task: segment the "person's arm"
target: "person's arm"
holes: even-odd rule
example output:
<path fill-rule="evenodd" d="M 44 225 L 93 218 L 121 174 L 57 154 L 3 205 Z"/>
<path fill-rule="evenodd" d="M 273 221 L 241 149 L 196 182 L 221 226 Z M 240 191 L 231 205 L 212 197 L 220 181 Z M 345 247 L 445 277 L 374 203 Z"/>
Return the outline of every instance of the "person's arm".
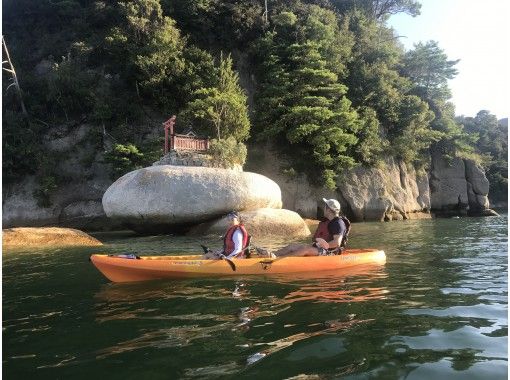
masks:
<path fill-rule="evenodd" d="M 339 218 L 338 223 L 335 223 L 331 224 L 331 229 L 329 230 L 333 238 L 331 241 L 327 242 L 328 246 L 323 248 L 330 248 L 328 249 L 339 247 L 341 243 L 343 237 L 345 233 L 346 228 L 344 222 L 340 219 Z"/>
<path fill-rule="evenodd" d="M 335 248 L 339 246 L 340 246 L 341 241 L 343 234 L 336 234 L 334 235 L 332 240 L 328 242 L 328 248 Z"/>
<path fill-rule="evenodd" d="M 235 247 L 233 252 L 229 255 L 226 257 L 231 258 L 235 257 L 242 251 L 243 239 L 243 234 L 238 228 L 234 233 L 232 237 Z"/>

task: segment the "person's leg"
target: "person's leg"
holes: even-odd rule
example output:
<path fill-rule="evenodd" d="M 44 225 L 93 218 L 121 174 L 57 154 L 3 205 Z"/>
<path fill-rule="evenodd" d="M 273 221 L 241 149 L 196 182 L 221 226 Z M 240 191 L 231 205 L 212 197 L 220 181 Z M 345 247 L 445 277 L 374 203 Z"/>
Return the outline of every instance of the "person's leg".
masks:
<path fill-rule="evenodd" d="M 290 245 L 282 248 L 278 251 L 274 252 L 277 257 L 286 257 L 293 256 L 297 257 L 306 256 L 316 256 L 319 254 L 318 249 L 310 245 L 294 244 Z"/>
<path fill-rule="evenodd" d="M 215 252 L 211 251 L 202 256 L 202 259 L 206 260 L 213 259 L 219 259 L 219 255 Z"/>
<path fill-rule="evenodd" d="M 294 243 L 287 246 L 281 248 L 275 252 L 273 252 L 275 255 L 280 256 L 287 256 L 292 255 L 292 253 L 298 250 L 305 245 L 301 244 Z"/>

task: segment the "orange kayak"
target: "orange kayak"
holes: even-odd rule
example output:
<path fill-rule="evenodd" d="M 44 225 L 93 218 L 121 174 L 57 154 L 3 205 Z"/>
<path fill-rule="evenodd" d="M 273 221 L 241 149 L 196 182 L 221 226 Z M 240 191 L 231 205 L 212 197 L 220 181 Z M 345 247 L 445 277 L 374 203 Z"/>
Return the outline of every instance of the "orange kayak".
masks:
<path fill-rule="evenodd" d="M 169 278 L 181 278 L 205 276 L 259 275 L 283 274 L 313 272 L 346 268 L 364 264 L 384 264 L 386 260 L 385 251 L 374 249 L 349 249 L 340 255 L 325 256 L 267 258 L 233 259 L 231 265 L 225 260 L 208 260 L 202 259 L 202 255 L 174 256 L 144 256 L 130 258 L 100 254 L 93 254 L 90 258 L 92 262 L 103 275 L 113 282 L 121 282 L 142 281 Z"/>

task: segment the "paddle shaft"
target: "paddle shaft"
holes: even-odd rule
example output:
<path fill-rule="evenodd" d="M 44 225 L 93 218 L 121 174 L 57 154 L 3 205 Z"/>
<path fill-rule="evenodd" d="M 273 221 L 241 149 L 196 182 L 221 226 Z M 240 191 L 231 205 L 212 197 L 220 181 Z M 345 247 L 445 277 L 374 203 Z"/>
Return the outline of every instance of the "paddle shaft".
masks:
<path fill-rule="evenodd" d="M 225 256 L 224 254 L 220 254 L 219 257 L 221 260 L 225 260 L 229 265 L 233 271 L 236 271 L 236 266 L 234 262 L 230 259 Z M 200 245 L 206 254 L 213 251 L 209 248 L 208 247 L 201 244 Z"/>

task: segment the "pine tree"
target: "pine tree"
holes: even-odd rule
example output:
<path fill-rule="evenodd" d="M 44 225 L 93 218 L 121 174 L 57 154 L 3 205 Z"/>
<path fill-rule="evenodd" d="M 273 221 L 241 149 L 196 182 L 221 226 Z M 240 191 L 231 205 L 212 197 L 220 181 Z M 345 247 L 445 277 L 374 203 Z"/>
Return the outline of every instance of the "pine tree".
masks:
<path fill-rule="evenodd" d="M 280 144 L 280 149 L 285 151 L 293 157 L 293 163 L 299 171 L 308 173 L 312 181 L 333 189 L 337 175 L 344 169 L 352 167 L 355 163 L 352 153 L 358 140 L 355 134 L 360 126 L 357 114 L 345 96 L 347 89 L 340 81 L 339 76 L 344 67 L 339 60 L 345 52 L 345 47 L 335 45 L 338 34 L 337 20 L 331 12 L 312 8 L 309 17 L 300 25 L 296 16 L 289 12 L 282 12 L 276 19 L 277 28 L 275 32 L 268 32 L 259 45 L 259 58 L 264 69 L 260 72 L 260 96 L 257 103 L 257 113 L 261 115 L 257 119 L 258 128 L 264 130 L 258 135 L 275 137 Z"/>
<path fill-rule="evenodd" d="M 225 139 L 229 137 L 233 137 L 238 141 L 244 141 L 249 137 L 250 123 L 248 116 L 247 98 L 242 88 L 240 87 L 238 74 L 232 68 L 233 62 L 230 55 L 225 58 L 221 54 L 218 72 L 218 78 L 217 85 L 213 87 L 201 88 L 195 92 L 195 100 L 189 103 L 182 116 L 189 123 L 200 132 L 210 135 L 214 135 L 219 139 Z"/>

